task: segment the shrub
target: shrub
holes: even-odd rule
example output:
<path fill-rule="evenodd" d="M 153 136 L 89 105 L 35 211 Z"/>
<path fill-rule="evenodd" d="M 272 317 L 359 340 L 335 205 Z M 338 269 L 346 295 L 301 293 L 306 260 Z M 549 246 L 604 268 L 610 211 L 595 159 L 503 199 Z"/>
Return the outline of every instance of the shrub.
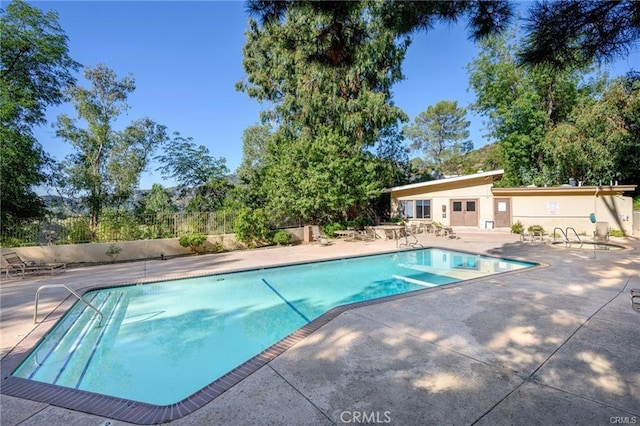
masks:
<path fill-rule="evenodd" d="M 373 221 L 368 217 L 359 217 L 345 223 L 347 226 L 352 227 L 357 230 L 362 230 L 367 226 L 373 225 Z"/>
<path fill-rule="evenodd" d="M 197 253 L 197 248 L 203 245 L 207 238 L 207 236 L 203 234 L 189 234 L 179 237 L 179 244 L 183 247 L 190 247 L 193 253 Z"/>
<path fill-rule="evenodd" d="M 291 235 L 289 232 L 285 231 L 279 231 L 274 234 L 273 238 L 273 242 L 277 244 L 278 245 L 285 244 L 289 244 L 291 240 Z"/>
<path fill-rule="evenodd" d="M 609 229 L 609 235 L 615 237 L 624 237 L 625 235 L 625 234 L 624 230 L 611 229 L 610 231 Z"/>
<path fill-rule="evenodd" d="M 344 229 L 346 228 L 345 224 L 337 222 L 333 222 L 335 223 L 329 223 L 321 227 L 322 231 L 326 236 L 330 238 L 334 238 L 335 236 L 335 231 L 339 230 Z"/>
<path fill-rule="evenodd" d="M 516 223 L 511 226 L 511 232 L 515 234 L 522 234 L 524 227 L 524 225 L 519 221 L 516 222 Z"/>
<path fill-rule="evenodd" d="M 268 225 L 268 218 L 266 213 L 261 209 L 251 210 L 246 208 L 239 211 L 234 224 L 234 232 L 237 240 L 244 242 L 250 247 L 254 247 L 257 243 L 261 243 L 268 239 L 270 232 Z"/>
<path fill-rule="evenodd" d="M 105 254 L 109 257 L 111 258 L 111 262 L 114 263 L 117 259 L 118 255 L 122 252 L 122 248 L 114 244 L 111 244 Z"/>

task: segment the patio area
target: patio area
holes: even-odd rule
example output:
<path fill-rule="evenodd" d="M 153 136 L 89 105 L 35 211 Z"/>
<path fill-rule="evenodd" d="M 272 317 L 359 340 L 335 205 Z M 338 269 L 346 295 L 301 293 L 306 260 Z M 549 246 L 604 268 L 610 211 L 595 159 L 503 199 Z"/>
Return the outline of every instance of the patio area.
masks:
<path fill-rule="evenodd" d="M 494 230 L 470 230 L 458 232 L 461 238 L 454 241 L 418 233 L 419 242 L 425 247 L 440 247 L 540 263 L 544 266 L 437 288 L 404 298 L 346 311 L 199 410 L 170 423 L 175 425 L 332 424 L 383 423 L 395 425 L 442 424 L 466 425 L 559 424 L 601 425 L 640 422 L 640 314 L 631 308 L 629 289 L 640 288 L 640 242 L 635 238 L 615 239 L 634 250 L 593 252 L 551 247 L 543 242 L 521 242 L 518 236 Z M 0 288 L 1 353 L 3 358 L 37 327 L 33 323 L 34 294 L 43 284 L 65 284 L 75 289 L 108 284 L 139 282 L 398 250 L 394 240 L 356 241 L 333 240 L 329 247 L 314 244 L 243 251 L 68 269 L 64 274 L 3 278 Z M 4 425 L 124 425 L 129 423 L 1 394 L 0 424 Z M 58 318 L 49 314 L 68 296 L 63 290 L 51 289 L 41 294 L 39 313 L 40 328 L 50 327 Z"/>

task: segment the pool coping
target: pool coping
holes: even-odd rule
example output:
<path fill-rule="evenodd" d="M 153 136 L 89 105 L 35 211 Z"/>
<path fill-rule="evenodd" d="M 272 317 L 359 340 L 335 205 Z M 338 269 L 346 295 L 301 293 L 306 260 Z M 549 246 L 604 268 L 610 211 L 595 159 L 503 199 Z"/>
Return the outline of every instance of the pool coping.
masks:
<path fill-rule="evenodd" d="M 60 407 L 136 424 L 157 424 L 179 419 L 203 407 L 295 345 L 343 313 L 353 309 L 374 305 L 416 296 L 429 292 L 439 291 L 469 285 L 486 278 L 515 274 L 550 266 L 544 263 L 530 261 L 516 258 L 500 257 L 458 249 L 445 249 L 454 252 L 528 263 L 533 266 L 516 270 L 500 272 L 485 276 L 389 296 L 337 306 L 282 339 L 263 351 L 179 402 L 167 405 L 157 405 L 76 389 L 11 376 L 11 374 L 55 326 L 58 322 L 77 301 L 71 294 L 67 297 L 3 358 L 1 367 L 2 381 L 0 393 L 24 399 L 51 404 Z M 298 265 L 388 254 L 441 247 L 430 246 L 418 248 L 404 248 L 380 252 L 367 255 L 339 256 L 318 260 L 277 264 L 262 267 L 236 268 L 212 273 L 190 274 L 180 277 L 185 279 Z M 90 291 L 156 283 L 177 279 L 172 277 L 164 277 L 156 279 L 130 281 L 121 283 L 104 284 L 85 287 L 77 291 L 81 296 Z M 46 321 L 52 317 L 56 320 Z"/>

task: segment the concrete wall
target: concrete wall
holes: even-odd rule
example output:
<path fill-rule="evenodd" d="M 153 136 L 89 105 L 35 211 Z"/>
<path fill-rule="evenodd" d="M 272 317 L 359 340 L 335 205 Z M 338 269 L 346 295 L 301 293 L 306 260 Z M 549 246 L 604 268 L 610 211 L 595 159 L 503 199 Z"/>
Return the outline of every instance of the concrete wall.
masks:
<path fill-rule="evenodd" d="M 595 196 L 589 195 L 541 195 L 539 196 L 512 196 L 512 223 L 521 222 L 527 227 L 531 225 L 541 225 L 547 232 L 551 233 L 554 227 L 561 227 L 564 231 L 565 227 L 573 227 L 579 234 L 583 233 L 589 236 L 593 234 L 594 227 L 589 218 L 590 213 L 594 213 L 598 222 L 608 222 L 611 229 L 625 231 L 627 235 L 631 235 L 633 219 L 632 214 L 632 198 L 616 195 Z"/>
<path fill-rule="evenodd" d="M 86 243 L 88 244 L 76 244 L 11 248 L 0 248 L 1 253 L 15 252 L 25 261 L 34 261 L 38 263 L 95 263 L 110 262 L 111 258 L 105 254 L 112 243 Z M 162 253 L 167 257 L 190 254 L 192 250 L 180 246 L 178 237 L 169 239 L 161 239 L 130 241 L 113 243 L 122 249 L 118 256 L 117 261 L 139 260 L 153 258 L 159 258 Z M 245 244 L 237 241 L 234 234 L 208 236 L 205 246 L 205 252 L 215 252 L 216 245 L 220 244 L 227 251 L 247 248 Z M 302 242 L 302 228 L 294 228 L 285 230 L 292 235 L 292 243 Z M 2 266 L 7 265 L 2 258 Z"/>

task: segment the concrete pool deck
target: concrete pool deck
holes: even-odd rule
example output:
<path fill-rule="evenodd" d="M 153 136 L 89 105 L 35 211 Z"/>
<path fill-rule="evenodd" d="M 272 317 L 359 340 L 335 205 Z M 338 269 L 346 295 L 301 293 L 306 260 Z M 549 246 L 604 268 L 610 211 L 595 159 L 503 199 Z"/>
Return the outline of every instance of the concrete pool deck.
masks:
<path fill-rule="evenodd" d="M 640 314 L 632 310 L 628 290 L 640 287 L 640 242 L 636 239 L 619 239 L 636 250 L 595 252 L 570 250 L 539 243 L 522 243 L 512 235 L 495 231 L 460 232 L 461 240 L 449 240 L 420 234 L 420 242 L 425 246 L 441 247 L 542 263 L 544 267 L 477 279 L 472 282 L 437 288 L 412 296 L 346 311 L 205 406 L 186 417 L 170 422 L 177 425 L 314 424 L 382 423 L 403 425 L 424 424 L 627 424 L 640 423 Z M 0 346 L 3 358 L 35 327 L 32 322 L 35 290 L 43 284 L 66 284 L 75 289 L 104 284 L 176 277 L 395 250 L 395 242 L 378 240 L 373 242 L 336 242 L 330 246 L 308 245 L 265 249 L 71 269 L 61 275 L 3 279 L 0 288 Z M 0 398 L 0 425 L 123 425 L 127 423 L 2 394 Z M 44 319 L 67 295 L 53 288 L 41 294 L 39 321 Z M 57 318 L 46 317 L 45 323 L 53 323 Z"/>

